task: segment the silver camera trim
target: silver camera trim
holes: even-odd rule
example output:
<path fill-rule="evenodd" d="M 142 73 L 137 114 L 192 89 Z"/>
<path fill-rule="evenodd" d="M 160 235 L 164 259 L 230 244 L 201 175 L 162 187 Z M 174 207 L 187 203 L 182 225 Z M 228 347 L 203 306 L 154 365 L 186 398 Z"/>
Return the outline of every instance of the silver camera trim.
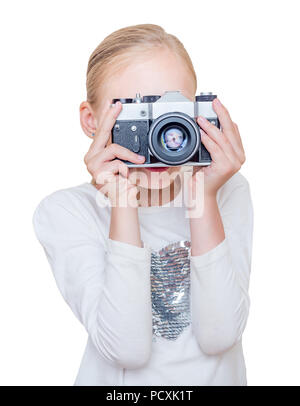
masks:
<path fill-rule="evenodd" d="M 118 121 L 127 120 L 153 120 L 157 118 L 161 115 L 170 112 L 178 111 L 186 114 L 195 119 L 197 116 L 201 115 L 210 119 L 218 118 L 212 107 L 212 101 L 207 101 L 199 102 L 191 100 L 182 95 L 180 91 L 166 91 L 158 100 L 153 103 L 141 103 L 143 102 L 122 104 L 122 109 L 117 118 Z M 111 104 L 112 107 L 115 104 Z"/>

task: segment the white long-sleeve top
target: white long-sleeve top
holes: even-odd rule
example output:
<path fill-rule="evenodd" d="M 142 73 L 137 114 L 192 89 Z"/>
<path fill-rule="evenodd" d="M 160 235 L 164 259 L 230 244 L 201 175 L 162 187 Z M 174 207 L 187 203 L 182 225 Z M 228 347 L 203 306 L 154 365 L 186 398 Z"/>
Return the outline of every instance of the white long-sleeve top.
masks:
<path fill-rule="evenodd" d="M 157 252 L 170 244 L 190 240 L 189 220 L 185 215 L 186 208 L 167 205 L 162 206 L 138 208 L 139 218 L 143 248 L 108 238 L 110 223 L 110 206 L 102 204 L 107 198 L 91 184 L 87 183 L 55 192 L 43 199 L 36 209 L 33 218 L 34 227 L 37 237 L 44 248 L 58 287 L 64 299 L 88 333 L 88 340 L 74 385 L 247 385 L 246 372 L 242 346 L 242 334 L 246 325 L 250 304 L 248 292 L 251 263 L 253 212 L 248 182 L 243 175 L 237 173 L 218 190 L 217 200 L 225 231 L 225 239 L 218 245 L 203 255 L 195 256 L 188 254 L 188 262 L 190 266 L 190 289 L 183 294 L 189 293 L 191 323 L 186 323 L 175 339 L 154 334 L 153 323 L 153 285 L 151 252 Z"/>

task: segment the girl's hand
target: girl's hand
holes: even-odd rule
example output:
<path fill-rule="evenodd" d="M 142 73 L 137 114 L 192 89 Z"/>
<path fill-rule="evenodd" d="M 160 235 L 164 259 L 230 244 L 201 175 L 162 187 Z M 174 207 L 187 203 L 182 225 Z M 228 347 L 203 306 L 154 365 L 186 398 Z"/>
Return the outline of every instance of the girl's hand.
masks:
<path fill-rule="evenodd" d="M 202 171 L 204 175 L 204 192 L 205 196 L 216 196 L 217 190 L 240 169 L 245 160 L 245 155 L 238 127 L 231 119 L 227 110 L 216 97 L 212 104 L 221 124 L 222 131 L 202 116 L 197 117 L 197 121 L 201 128 L 201 140 L 204 145 L 211 155 L 212 161 L 210 165 L 206 167 L 194 167 L 193 174 L 190 184 L 190 188 L 194 189 L 196 183 L 201 177 L 196 175 L 197 171 Z"/>
<path fill-rule="evenodd" d="M 141 156 L 118 144 L 113 143 L 107 144 L 110 138 L 111 131 L 122 108 L 122 103 L 118 102 L 112 107 L 109 105 L 100 126 L 96 130 L 94 139 L 84 159 L 87 169 L 92 176 L 99 190 L 110 199 L 112 206 L 130 207 L 137 207 L 137 194 L 138 190 L 137 186 L 128 179 L 129 169 L 127 165 L 120 160 L 114 158 L 119 158 L 127 160 L 131 162 L 140 164 L 144 162 L 145 157 Z"/>

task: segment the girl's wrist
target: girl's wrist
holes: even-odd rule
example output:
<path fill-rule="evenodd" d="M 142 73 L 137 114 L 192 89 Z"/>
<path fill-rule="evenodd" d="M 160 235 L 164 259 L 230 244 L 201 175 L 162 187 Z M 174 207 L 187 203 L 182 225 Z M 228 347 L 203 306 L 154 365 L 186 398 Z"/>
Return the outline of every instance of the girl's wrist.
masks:
<path fill-rule="evenodd" d="M 141 241 L 140 228 L 139 223 L 138 212 L 137 208 L 129 207 L 112 207 L 111 212 L 109 238 L 124 242 L 141 247 L 142 246 Z"/>
<path fill-rule="evenodd" d="M 216 201 L 217 191 L 215 190 L 205 190 L 204 188 L 204 200 L 208 202 L 212 202 Z"/>
<path fill-rule="evenodd" d="M 216 193 L 216 192 L 207 192 L 198 197 L 198 201 L 195 202 L 193 206 L 189 209 L 189 217 L 190 221 L 205 221 L 206 217 L 214 216 L 216 211 L 218 208 Z"/>

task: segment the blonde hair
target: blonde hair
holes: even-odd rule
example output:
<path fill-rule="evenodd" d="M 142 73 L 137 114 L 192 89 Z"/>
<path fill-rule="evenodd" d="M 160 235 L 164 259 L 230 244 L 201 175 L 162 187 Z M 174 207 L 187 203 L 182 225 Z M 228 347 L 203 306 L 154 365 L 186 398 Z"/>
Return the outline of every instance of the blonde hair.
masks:
<path fill-rule="evenodd" d="M 112 33 L 106 37 L 104 39 L 91 54 L 88 64 L 86 78 L 87 100 L 92 106 L 96 107 L 99 101 L 98 98 L 99 87 L 105 84 L 107 78 L 132 60 L 133 56 L 136 58 L 145 56 L 146 52 L 153 52 L 153 48 L 166 48 L 172 51 L 183 60 L 194 79 L 195 83 L 195 93 L 197 88 L 197 77 L 191 59 L 184 46 L 177 37 L 166 32 L 161 26 L 153 24 L 140 24 L 122 28 Z"/>

